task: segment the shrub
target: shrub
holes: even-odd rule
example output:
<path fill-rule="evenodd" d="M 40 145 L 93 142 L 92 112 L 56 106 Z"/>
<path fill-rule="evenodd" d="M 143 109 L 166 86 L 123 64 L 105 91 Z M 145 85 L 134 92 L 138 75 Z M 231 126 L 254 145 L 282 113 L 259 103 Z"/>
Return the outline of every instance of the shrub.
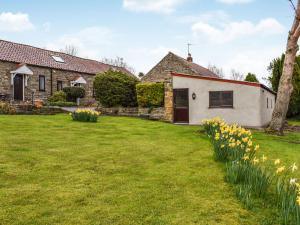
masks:
<path fill-rule="evenodd" d="M 56 92 L 50 97 L 48 99 L 49 102 L 66 102 L 66 100 L 67 96 L 65 92 L 61 91 L 57 91 L 59 92 Z"/>
<path fill-rule="evenodd" d="M 136 85 L 137 98 L 138 104 L 141 107 L 159 107 L 163 106 L 164 102 L 164 84 L 162 83 L 142 83 Z"/>
<path fill-rule="evenodd" d="M 73 102 L 59 101 L 57 102 L 49 102 L 49 104 L 47 105 L 52 106 L 66 107 L 70 107 L 77 106 L 77 104 Z"/>
<path fill-rule="evenodd" d="M 97 122 L 98 118 L 100 114 L 99 112 L 92 110 L 82 109 L 78 109 L 72 113 L 71 114 L 72 118 L 74 121 L 89 122 Z"/>
<path fill-rule="evenodd" d="M 102 106 L 107 107 L 123 106 L 124 107 L 133 107 L 137 106 L 136 91 L 136 85 L 138 81 L 136 78 L 128 76 L 128 75 L 123 73 L 119 71 L 107 70 L 109 71 L 96 75 L 94 82 L 94 89 L 96 98 Z"/>
<path fill-rule="evenodd" d="M 8 103 L 4 102 L 0 102 L 0 114 L 8 114 L 13 115 L 11 114 L 16 114 L 16 110 L 13 106 Z"/>
<path fill-rule="evenodd" d="M 85 89 L 82 87 L 65 87 L 64 89 L 63 87 L 63 92 L 67 93 L 66 94 L 66 98 L 68 102 L 69 100 L 71 103 L 71 101 L 75 102 L 77 98 L 84 98 L 85 96 Z"/>

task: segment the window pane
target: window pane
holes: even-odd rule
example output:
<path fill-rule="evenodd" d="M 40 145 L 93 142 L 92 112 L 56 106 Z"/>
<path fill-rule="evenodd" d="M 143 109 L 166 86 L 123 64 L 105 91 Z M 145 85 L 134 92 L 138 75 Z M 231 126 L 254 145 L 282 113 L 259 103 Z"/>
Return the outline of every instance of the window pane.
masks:
<path fill-rule="evenodd" d="M 39 79 L 39 89 L 42 91 L 46 90 L 45 89 L 45 77 L 44 76 L 40 76 Z"/>
<path fill-rule="evenodd" d="M 57 91 L 61 91 L 63 88 L 63 82 L 61 81 L 57 81 Z"/>
<path fill-rule="evenodd" d="M 233 92 L 222 92 L 222 106 L 233 106 Z"/>
<path fill-rule="evenodd" d="M 176 93 L 175 101 L 176 107 L 188 107 L 188 91 L 186 90 L 178 90 L 177 88 Z"/>
<path fill-rule="evenodd" d="M 217 91 L 215 92 L 209 92 L 209 107 L 217 107 L 221 108 L 224 107 L 233 107 L 233 92 L 231 91 Z"/>
<path fill-rule="evenodd" d="M 210 107 L 219 107 L 221 105 L 220 98 L 220 92 L 211 92 L 209 93 L 210 95 L 209 97 Z"/>

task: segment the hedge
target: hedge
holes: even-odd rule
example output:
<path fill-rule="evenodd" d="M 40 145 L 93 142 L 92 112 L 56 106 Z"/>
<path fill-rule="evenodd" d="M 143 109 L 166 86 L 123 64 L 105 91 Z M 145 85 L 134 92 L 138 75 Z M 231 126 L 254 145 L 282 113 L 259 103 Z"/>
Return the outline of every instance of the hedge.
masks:
<path fill-rule="evenodd" d="M 48 98 L 48 102 L 52 102 L 50 103 L 57 102 L 65 102 L 67 97 L 66 93 L 62 91 L 56 91 L 58 92 L 54 92 L 54 94 Z"/>
<path fill-rule="evenodd" d="M 138 82 L 137 78 L 129 76 L 119 71 L 108 70 L 106 72 L 96 75 L 94 82 L 94 88 L 95 96 L 102 106 L 107 107 L 123 106 L 124 107 L 133 107 L 137 106 L 136 91 L 135 87 Z"/>
<path fill-rule="evenodd" d="M 136 89 L 137 95 L 138 105 L 141 107 L 160 107 L 164 105 L 164 84 L 162 83 L 141 83 L 136 85 Z"/>
<path fill-rule="evenodd" d="M 79 98 L 84 98 L 85 96 L 85 89 L 82 87 L 78 87 L 74 86 L 76 87 L 67 87 L 63 88 L 63 90 L 66 94 L 67 101 L 72 102 L 76 102 L 76 99 Z"/>

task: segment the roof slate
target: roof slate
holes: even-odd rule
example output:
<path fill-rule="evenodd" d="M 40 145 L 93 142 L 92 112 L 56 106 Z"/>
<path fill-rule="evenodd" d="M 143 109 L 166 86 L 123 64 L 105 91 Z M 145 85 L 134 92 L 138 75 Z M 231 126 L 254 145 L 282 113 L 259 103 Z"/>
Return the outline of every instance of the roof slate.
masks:
<path fill-rule="evenodd" d="M 220 77 L 213 72 L 204 67 L 200 66 L 200 65 L 193 62 L 190 62 L 183 58 L 173 53 L 170 54 L 172 54 L 180 60 L 185 64 L 186 64 L 188 68 L 189 68 L 197 74 L 197 75 L 202 76 L 213 77 L 218 78 Z"/>
<path fill-rule="evenodd" d="M 10 42 L 8 41 L 0 40 L 0 61 L 3 61 L 19 63 L 44 67 L 63 70 L 72 71 L 82 73 L 91 74 L 93 75 L 99 73 L 104 72 L 111 68 L 114 68 L 127 74 L 132 75 L 129 71 L 124 68 L 108 65 L 95 60 L 87 59 L 82 58 L 59 52 L 52 51 L 48 50 L 27 45 Z M 60 56 L 64 61 L 64 63 L 56 62 L 52 56 Z"/>

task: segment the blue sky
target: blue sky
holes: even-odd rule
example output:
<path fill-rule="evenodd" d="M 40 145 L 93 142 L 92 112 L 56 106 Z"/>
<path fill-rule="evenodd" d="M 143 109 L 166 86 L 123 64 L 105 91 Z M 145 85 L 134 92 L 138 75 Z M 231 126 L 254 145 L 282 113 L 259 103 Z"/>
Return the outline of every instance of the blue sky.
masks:
<path fill-rule="evenodd" d="M 95 59 L 122 57 L 138 72 L 146 72 L 158 62 L 169 50 L 183 57 L 187 57 L 187 43 L 194 44 L 191 49 L 194 61 L 204 66 L 212 64 L 222 67 L 228 77 L 232 68 L 243 73 L 254 72 L 261 78 L 267 76 L 268 73 L 266 69 L 270 61 L 281 54 L 285 49 L 287 34 L 293 19 L 293 10 L 287 0 L 152 0 L 55 0 L 48 1 L 32 0 L 1 0 L 0 17 L 0 38 L 3 39 L 55 50 L 62 49 L 66 45 L 72 44 L 78 48 L 80 56 Z"/>

